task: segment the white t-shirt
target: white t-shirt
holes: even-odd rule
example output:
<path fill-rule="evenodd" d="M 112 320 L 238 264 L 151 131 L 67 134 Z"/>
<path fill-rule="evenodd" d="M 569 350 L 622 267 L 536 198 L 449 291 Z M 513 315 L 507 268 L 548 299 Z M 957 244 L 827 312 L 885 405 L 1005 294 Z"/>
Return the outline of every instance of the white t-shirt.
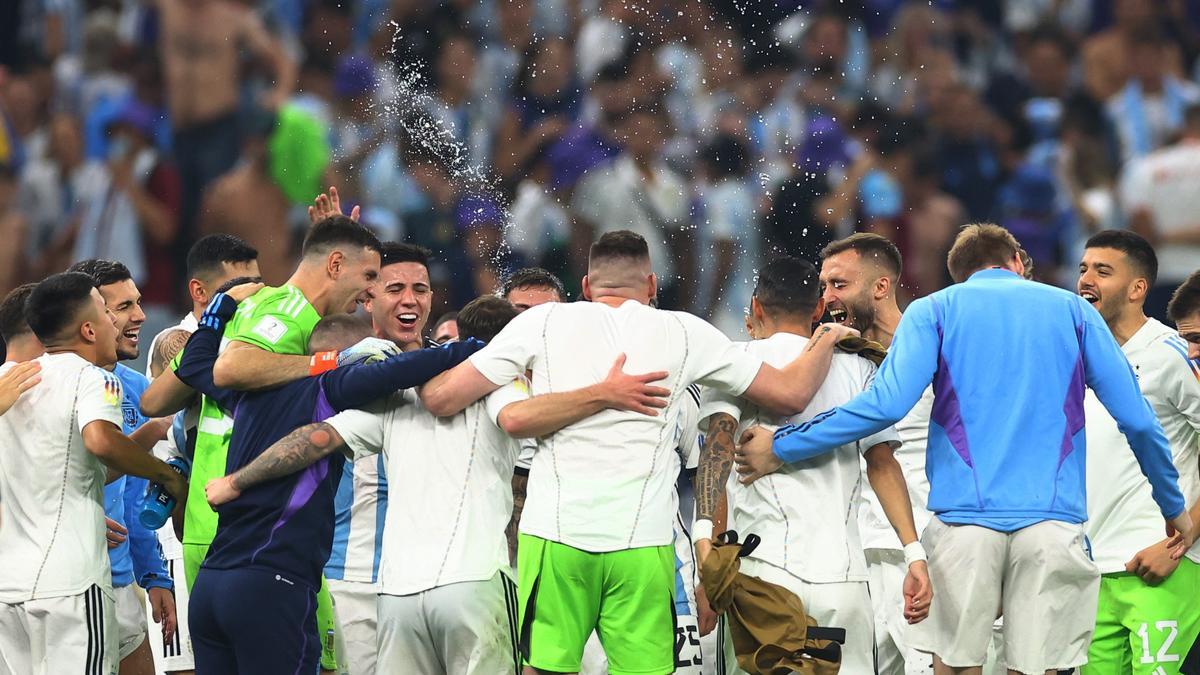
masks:
<path fill-rule="evenodd" d="M 1155 231 L 1161 234 L 1168 234 L 1194 229 L 1197 225 L 1196 213 L 1200 213 L 1200 190 L 1195 189 L 1200 179 L 1200 143 L 1186 142 L 1159 150 L 1129 163 L 1124 170 L 1120 186 L 1120 198 L 1126 215 L 1143 208 L 1153 213 Z M 1156 247 L 1159 266 L 1158 283 L 1181 283 L 1200 263 L 1200 245 L 1178 244 L 1163 244 Z"/>
<path fill-rule="evenodd" d="M 512 502 L 511 479 L 519 445 L 497 425 L 498 414 L 506 405 L 528 398 L 528 386 L 514 380 L 452 417 L 438 418 L 426 411 L 414 390 L 401 391 L 365 410 L 347 410 L 326 420 L 342 437 L 357 458 L 383 451 L 389 482 L 389 490 L 378 583 L 380 594 L 409 595 L 456 582 L 488 580 L 499 570 L 511 575 L 505 531 L 511 516 Z"/>
<path fill-rule="evenodd" d="M 900 444 L 895 429 L 889 428 L 874 435 L 806 461 L 786 464 L 775 472 L 745 487 L 732 475 L 727 489 L 731 518 L 728 526 L 743 538 L 752 533 L 761 536 L 761 544 L 748 556 L 783 570 L 811 584 L 867 580 L 866 562 L 858 531 L 859 494 L 865 479 L 860 463 L 862 454 L 879 443 Z M 772 430 L 784 424 L 801 424 L 820 413 L 850 401 L 869 386 L 877 368 L 869 361 L 855 355 L 834 353 L 828 375 L 805 411 L 782 420 L 739 398 L 706 388 L 701 406 L 701 425 L 715 413 L 727 413 L 740 423 L 735 439 L 749 427 L 760 425 Z M 768 338 L 740 344 L 743 349 L 776 367 L 783 366 L 800 356 L 809 338 L 787 333 L 777 333 Z"/>
<path fill-rule="evenodd" d="M 471 357 L 471 363 L 493 384 L 509 382 L 532 369 L 532 394 L 569 391 L 603 381 L 619 354 L 626 354 L 626 373 L 668 372 L 668 378 L 658 385 L 670 390 L 667 408 L 655 416 L 608 409 L 541 439 L 530 472 L 525 506 L 519 527 L 522 532 L 594 553 L 672 543 L 672 517 L 677 509 L 675 482 L 679 473 L 677 411 L 689 385 L 699 383 L 740 395 L 752 383 L 762 363 L 735 346 L 715 328 L 691 314 L 654 309 L 631 300 L 616 308 L 598 302 L 550 303 L 532 308 L 515 317 L 489 345 Z"/>
<path fill-rule="evenodd" d="M 909 413 L 895 426 L 901 445 L 895 452 L 895 457 L 903 471 L 912 508 L 917 535 L 921 535 L 931 518 L 927 505 L 930 488 L 925 468 L 929 424 L 934 398 L 932 387 L 928 387 Z M 868 482 L 863 481 L 862 504 L 859 515 L 859 525 L 864 549 L 902 550 L 901 542 L 890 524 L 874 490 Z"/>
<path fill-rule="evenodd" d="M 1141 471 L 1125 437 L 1090 388 L 1085 398 L 1086 439 L 1087 443 L 1086 482 L 1089 520 L 1086 526 L 1095 561 L 1101 573 L 1124 572 L 1126 564 L 1136 553 L 1165 539 L 1164 523 L 1160 511 L 1153 501 L 1148 481 Z M 1174 330 L 1154 319 L 1150 319 L 1121 347 L 1133 369 L 1143 394 L 1151 406 L 1167 437 L 1179 475 L 1179 486 L 1190 509 L 1200 495 L 1200 364 L 1186 358 L 1187 346 Z M 1194 561 L 1200 562 L 1200 547 L 1193 547 L 1186 555 Z"/>
<path fill-rule="evenodd" d="M 103 503 L 106 468 L 83 446 L 81 430 L 94 421 L 108 422 L 120 429 L 122 422 L 120 379 L 71 352 L 40 356 L 42 382 L 24 394 L 0 420 L 0 491 L 5 495 L 0 507 L 0 602 L 10 603 L 80 594 L 94 584 L 111 593 L 111 574 L 106 545 Z M 14 364 L 0 365 L 0 374 L 9 370 Z"/>

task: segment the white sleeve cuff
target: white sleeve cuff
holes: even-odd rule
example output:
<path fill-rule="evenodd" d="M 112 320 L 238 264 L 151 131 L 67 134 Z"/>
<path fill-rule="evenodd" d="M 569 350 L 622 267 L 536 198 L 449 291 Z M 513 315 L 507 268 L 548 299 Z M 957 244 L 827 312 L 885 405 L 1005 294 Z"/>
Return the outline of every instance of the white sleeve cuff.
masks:
<path fill-rule="evenodd" d="M 712 521 L 708 519 L 699 519 L 694 522 L 691 534 L 691 541 L 694 544 L 702 540 L 712 540 L 714 526 Z"/>
<path fill-rule="evenodd" d="M 918 561 L 927 561 L 927 557 L 926 552 L 919 540 L 915 541 L 903 547 L 906 567 Z"/>

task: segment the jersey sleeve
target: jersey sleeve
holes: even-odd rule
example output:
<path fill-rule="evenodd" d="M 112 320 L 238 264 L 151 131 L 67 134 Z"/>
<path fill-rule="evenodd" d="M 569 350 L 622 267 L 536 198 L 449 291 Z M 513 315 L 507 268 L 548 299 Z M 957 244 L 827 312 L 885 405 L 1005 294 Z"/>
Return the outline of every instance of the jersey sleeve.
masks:
<path fill-rule="evenodd" d="M 484 399 L 488 418 L 499 427 L 499 414 L 507 405 L 530 399 L 529 385 L 526 379 L 522 376 L 492 392 Z"/>
<path fill-rule="evenodd" d="M 495 385 L 506 385 L 524 376 L 536 355 L 535 346 L 542 343 L 538 334 L 547 320 L 556 303 L 549 303 L 526 310 L 510 321 L 503 329 L 485 348 L 471 356 L 469 362 L 487 379 Z"/>
<path fill-rule="evenodd" d="M 386 419 L 385 407 L 381 402 L 360 410 L 344 410 L 324 421 L 336 430 L 352 453 L 355 460 L 365 456 L 382 452 Z"/>
<path fill-rule="evenodd" d="M 722 413 L 730 416 L 739 424 L 744 414 L 743 408 L 744 400 L 739 397 L 724 390 L 713 387 L 700 387 L 700 401 L 698 415 L 698 431 L 706 434 L 710 423 L 711 416 Z M 746 350 L 746 344 L 742 342 L 739 346 Z"/>
<path fill-rule="evenodd" d="M 687 350 L 693 355 L 688 361 L 689 381 L 708 387 L 719 388 L 732 395 L 739 396 L 750 386 L 763 364 L 762 360 L 746 352 L 743 347 L 731 341 L 714 326 L 695 316 L 680 313 L 687 333 Z"/>
<path fill-rule="evenodd" d="M 123 396 L 122 388 L 119 378 L 114 374 L 90 365 L 83 371 L 77 395 L 76 412 L 78 427 L 81 431 L 93 421 L 107 421 L 122 429 L 123 417 L 121 407 Z"/>
<path fill-rule="evenodd" d="M 1085 380 L 1117 424 L 1118 428 L 1126 438 L 1143 473 L 1151 483 L 1151 493 L 1163 516 L 1169 519 L 1176 517 L 1186 509 L 1186 503 L 1178 485 L 1178 475 L 1164 431 L 1143 395 L 1129 362 L 1096 309 L 1078 298 L 1082 357 Z"/>
<path fill-rule="evenodd" d="M 275 303 L 263 303 L 253 307 L 249 314 L 236 320 L 229 328 L 225 336 L 228 340 L 244 342 L 274 353 L 283 354 L 305 354 L 307 350 L 307 341 L 305 332 L 296 319 L 275 310 Z"/>

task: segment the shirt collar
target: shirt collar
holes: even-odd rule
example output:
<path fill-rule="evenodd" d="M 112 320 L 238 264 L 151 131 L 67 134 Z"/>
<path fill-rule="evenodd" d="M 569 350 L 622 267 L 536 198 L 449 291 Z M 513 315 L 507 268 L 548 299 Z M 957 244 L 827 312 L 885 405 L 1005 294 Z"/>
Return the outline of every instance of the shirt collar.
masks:
<path fill-rule="evenodd" d="M 1014 272 L 1005 268 L 985 268 L 974 273 L 966 280 L 969 282 L 978 279 L 1001 279 L 1010 278 L 1016 280 L 1024 280 Z"/>

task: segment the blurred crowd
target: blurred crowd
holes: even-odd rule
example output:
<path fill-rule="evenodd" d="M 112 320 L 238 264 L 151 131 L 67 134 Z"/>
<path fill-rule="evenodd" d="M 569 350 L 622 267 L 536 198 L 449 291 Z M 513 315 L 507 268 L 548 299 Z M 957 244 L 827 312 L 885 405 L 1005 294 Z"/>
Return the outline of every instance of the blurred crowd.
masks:
<path fill-rule="evenodd" d="M 493 288 L 514 267 L 542 265 L 577 286 L 588 244 L 603 231 L 628 228 L 646 236 L 662 277 L 661 304 L 695 311 L 736 338 L 756 268 L 772 250 L 814 258 L 824 244 L 857 230 L 881 233 L 900 245 L 906 265 L 902 284 L 907 297 L 923 296 L 949 283 L 943 260 L 958 225 L 990 219 L 1015 232 L 1047 283 L 1070 282 L 1082 242 L 1097 229 L 1126 226 L 1148 237 L 1160 251 L 1162 287 L 1175 287 L 1200 258 L 1200 173 L 1200 7 L 1186 0 L 764 1 L 712 0 L 12 0 L 0 20 L 0 291 L 90 257 L 122 259 L 133 272 L 152 322 L 174 323 L 185 252 L 198 235 L 220 231 L 238 235 L 257 248 L 266 282 L 281 283 L 292 266 L 308 202 L 323 186 L 336 185 L 382 238 L 420 242 L 437 252 L 439 299 L 449 309 Z M 1160 314 L 1166 298 L 1152 296 L 1148 311 Z"/>

